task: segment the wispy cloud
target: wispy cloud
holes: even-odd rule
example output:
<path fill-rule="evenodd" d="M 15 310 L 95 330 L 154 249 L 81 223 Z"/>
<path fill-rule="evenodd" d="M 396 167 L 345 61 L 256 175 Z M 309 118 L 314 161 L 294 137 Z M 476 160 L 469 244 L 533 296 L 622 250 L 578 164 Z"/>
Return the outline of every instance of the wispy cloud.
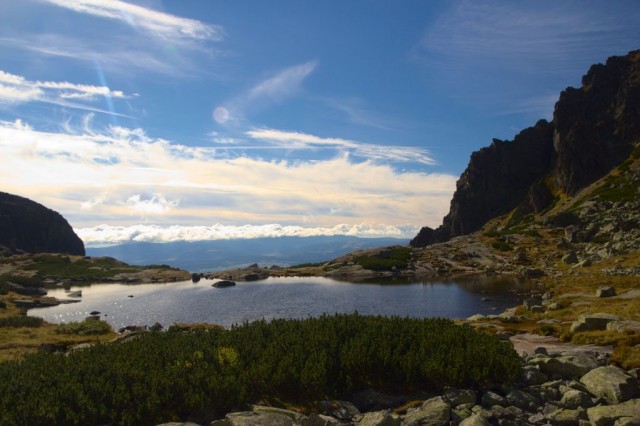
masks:
<path fill-rule="evenodd" d="M 456 2 L 428 29 L 419 46 L 421 53 L 437 55 L 423 58 L 436 66 L 454 67 L 492 63 L 508 64 L 512 67 L 527 67 L 533 62 L 543 60 L 548 61 L 547 66 L 542 68 L 552 72 L 557 66 L 575 67 L 576 62 L 592 61 L 594 54 L 618 52 L 622 44 L 637 43 L 638 29 L 633 30 L 640 12 L 637 8 L 630 9 L 621 21 L 621 14 L 606 14 L 608 2 L 599 2 L 599 7 L 589 7 L 590 2 L 577 1 L 559 2 L 552 1 L 532 2 L 467 1 Z M 540 67 L 535 67 L 536 72 L 540 72 Z"/>
<path fill-rule="evenodd" d="M 0 169 L 0 186 L 3 190 L 31 198 L 61 212 L 77 228 L 93 227 L 111 220 L 110 225 L 128 226 L 139 223 L 141 214 L 155 225 L 164 227 L 179 224 L 210 226 L 215 222 L 226 226 L 278 224 L 315 228 L 331 228 L 341 225 L 353 226 L 361 223 L 384 224 L 391 227 L 437 225 L 448 209 L 457 178 L 451 175 L 398 170 L 390 166 L 369 161 L 356 162 L 344 155 L 325 160 L 305 161 L 269 161 L 244 157 L 231 158 L 221 157 L 215 148 L 185 146 L 149 136 L 143 130 L 111 126 L 102 131 L 79 128 L 73 134 L 38 131 L 19 121 L 0 123 L 0 158 L 6 159 Z M 307 136 L 308 143 L 333 144 Z"/>
<path fill-rule="evenodd" d="M 356 156 L 375 161 L 414 162 L 429 165 L 437 164 L 428 151 L 422 148 L 370 144 L 337 138 L 323 138 L 308 134 L 271 129 L 255 129 L 245 133 L 251 138 L 267 142 L 281 148 L 291 150 L 330 148 L 350 153 Z"/>
<path fill-rule="evenodd" d="M 209 226 L 167 226 L 147 225 L 117 226 L 103 225 L 87 228 L 74 229 L 86 245 L 119 244 L 133 242 L 153 242 L 160 243 L 180 241 L 194 241 L 240 239 L 290 236 L 301 237 L 346 235 L 364 237 L 382 237 L 405 238 L 413 237 L 420 228 L 413 225 L 401 226 L 392 226 L 381 224 L 360 223 L 353 225 L 341 224 L 330 227 L 306 227 L 290 225 L 273 224 L 255 225 L 228 225 L 216 224 Z"/>
<path fill-rule="evenodd" d="M 553 110 L 553 103 L 542 99 L 540 94 L 557 93 L 569 85 L 580 84 L 579 77 L 591 64 L 604 61 L 608 56 L 626 54 L 628 50 L 637 48 L 640 37 L 640 10 L 633 1 L 610 2 L 598 0 L 570 0 L 561 2 L 546 0 L 531 2 L 522 1 L 500 2 L 481 0 L 466 0 L 447 4 L 448 8 L 427 27 L 423 36 L 412 51 L 411 56 L 423 65 L 434 87 L 457 101 L 500 114 L 522 113 L 534 117 L 550 116 Z"/>
<path fill-rule="evenodd" d="M 235 123 L 244 122 L 247 110 L 254 110 L 263 108 L 274 103 L 281 102 L 294 96 L 300 92 L 303 81 L 317 68 L 317 61 L 309 61 L 302 64 L 286 68 L 279 71 L 273 75 L 261 81 L 245 92 L 232 99 L 216 107 L 212 113 L 214 120 L 220 124 L 228 122 Z"/>
<path fill-rule="evenodd" d="M 224 32 L 223 27 L 203 23 L 197 20 L 180 17 L 118 0 L 42 0 L 49 3 L 72 10 L 76 12 L 119 21 L 128 25 L 146 32 L 154 37 L 174 39 L 217 40 L 223 38 Z"/>
<path fill-rule="evenodd" d="M 40 81 L 31 81 L 22 76 L 13 74 L 0 70 L 0 103 L 17 104 L 31 102 L 40 102 L 51 103 L 63 106 L 117 115 L 114 111 L 108 111 L 79 103 L 75 101 L 93 101 L 99 98 L 115 98 L 124 99 L 128 97 L 122 91 L 112 90 L 108 87 L 72 83 L 68 82 Z"/>

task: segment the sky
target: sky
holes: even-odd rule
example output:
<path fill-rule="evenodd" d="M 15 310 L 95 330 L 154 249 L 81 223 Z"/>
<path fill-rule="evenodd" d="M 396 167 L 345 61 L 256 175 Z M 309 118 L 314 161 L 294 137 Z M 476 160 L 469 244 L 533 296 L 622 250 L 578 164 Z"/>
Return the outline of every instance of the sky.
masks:
<path fill-rule="evenodd" d="M 458 177 L 464 170 L 472 152 L 490 144 L 493 137 L 507 141 L 542 118 L 551 119 L 560 92 L 569 86 L 577 87 L 590 65 L 640 48 L 640 1 L 481 1 L 282 0 L 271 2 L 259 0 L 3 0 L 0 11 L 0 190 L 29 198 L 63 214 L 88 246 L 136 241 L 157 242 L 292 235 L 343 235 L 410 238 L 423 226 L 437 227 L 448 210 Z"/>

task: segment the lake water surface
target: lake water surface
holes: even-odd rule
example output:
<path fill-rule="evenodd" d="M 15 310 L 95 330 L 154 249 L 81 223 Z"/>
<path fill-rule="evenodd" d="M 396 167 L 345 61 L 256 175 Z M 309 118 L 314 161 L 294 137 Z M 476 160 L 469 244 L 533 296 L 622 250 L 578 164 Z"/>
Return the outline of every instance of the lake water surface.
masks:
<path fill-rule="evenodd" d="M 486 314 L 501 313 L 505 308 L 517 305 L 520 301 L 516 291 L 526 289 L 527 284 L 507 279 L 478 277 L 448 282 L 426 282 L 348 283 L 320 277 L 289 278 L 272 278 L 255 282 L 240 282 L 235 287 L 215 288 L 210 285 L 216 280 L 202 280 L 196 284 L 189 281 L 166 284 L 97 284 L 74 287 L 70 290 L 82 290 L 82 302 L 29 310 L 29 315 L 43 317 L 46 321 L 57 323 L 83 320 L 92 311 L 99 311 L 104 319 L 117 329 L 127 325 L 151 325 L 157 322 L 166 327 L 172 324 L 205 322 L 219 324 L 227 327 L 247 321 L 278 318 L 302 318 L 337 313 L 353 313 L 392 316 L 464 318 L 477 313 Z M 66 292 L 62 289 L 49 290 L 49 296 L 66 299 Z"/>

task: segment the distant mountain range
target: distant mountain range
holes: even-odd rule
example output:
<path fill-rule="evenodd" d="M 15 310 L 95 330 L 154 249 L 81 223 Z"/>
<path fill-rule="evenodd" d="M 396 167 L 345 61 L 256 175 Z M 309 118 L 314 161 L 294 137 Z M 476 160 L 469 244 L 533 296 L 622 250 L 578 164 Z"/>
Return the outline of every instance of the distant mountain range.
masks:
<path fill-rule="evenodd" d="M 241 267 L 256 263 L 262 266 L 288 266 L 306 263 L 317 263 L 330 260 L 356 250 L 394 245 L 406 245 L 409 239 L 381 238 L 361 238 L 349 236 L 318 236 L 314 237 L 286 237 L 185 242 L 155 243 L 131 243 L 99 248 L 86 248 L 88 256 L 109 256 L 133 265 L 166 264 L 193 272 L 213 271 Z"/>

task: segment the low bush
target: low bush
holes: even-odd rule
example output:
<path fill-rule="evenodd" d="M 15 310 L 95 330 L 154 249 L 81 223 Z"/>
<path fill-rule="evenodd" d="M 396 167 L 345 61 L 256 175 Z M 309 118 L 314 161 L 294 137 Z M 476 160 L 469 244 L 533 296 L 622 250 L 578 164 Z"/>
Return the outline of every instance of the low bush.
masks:
<path fill-rule="evenodd" d="M 40 327 L 44 322 L 42 318 L 22 315 L 18 315 L 14 316 L 0 317 L 0 328 L 11 327 Z"/>
<path fill-rule="evenodd" d="M 100 335 L 108 333 L 112 330 L 110 325 L 106 322 L 98 319 L 88 318 L 81 322 L 62 323 L 56 326 L 56 333 L 61 334 L 88 335 Z"/>
<path fill-rule="evenodd" d="M 235 326 L 228 330 L 171 331 L 146 333 L 123 344 L 99 344 L 63 357 L 44 353 L 33 354 L 21 362 L 0 363 L 0 413 L 5 424 L 152 424 L 189 419 L 202 422 L 218 417 L 247 403 L 272 402 L 304 405 L 316 400 L 345 398 L 356 391 L 369 388 L 385 391 L 420 389 L 441 390 L 448 386 L 477 387 L 511 381 L 518 377 L 520 365 L 516 352 L 497 338 L 444 319 L 421 319 L 361 316 L 356 313 L 298 320 L 261 321 Z"/>
<path fill-rule="evenodd" d="M 394 269 L 406 269 L 410 260 L 412 251 L 411 248 L 405 247 L 397 247 L 387 250 L 385 250 L 375 255 L 371 255 L 359 256 L 354 258 L 355 263 L 361 266 L 365 269 L 377 271 L 390 271 Z"/>

